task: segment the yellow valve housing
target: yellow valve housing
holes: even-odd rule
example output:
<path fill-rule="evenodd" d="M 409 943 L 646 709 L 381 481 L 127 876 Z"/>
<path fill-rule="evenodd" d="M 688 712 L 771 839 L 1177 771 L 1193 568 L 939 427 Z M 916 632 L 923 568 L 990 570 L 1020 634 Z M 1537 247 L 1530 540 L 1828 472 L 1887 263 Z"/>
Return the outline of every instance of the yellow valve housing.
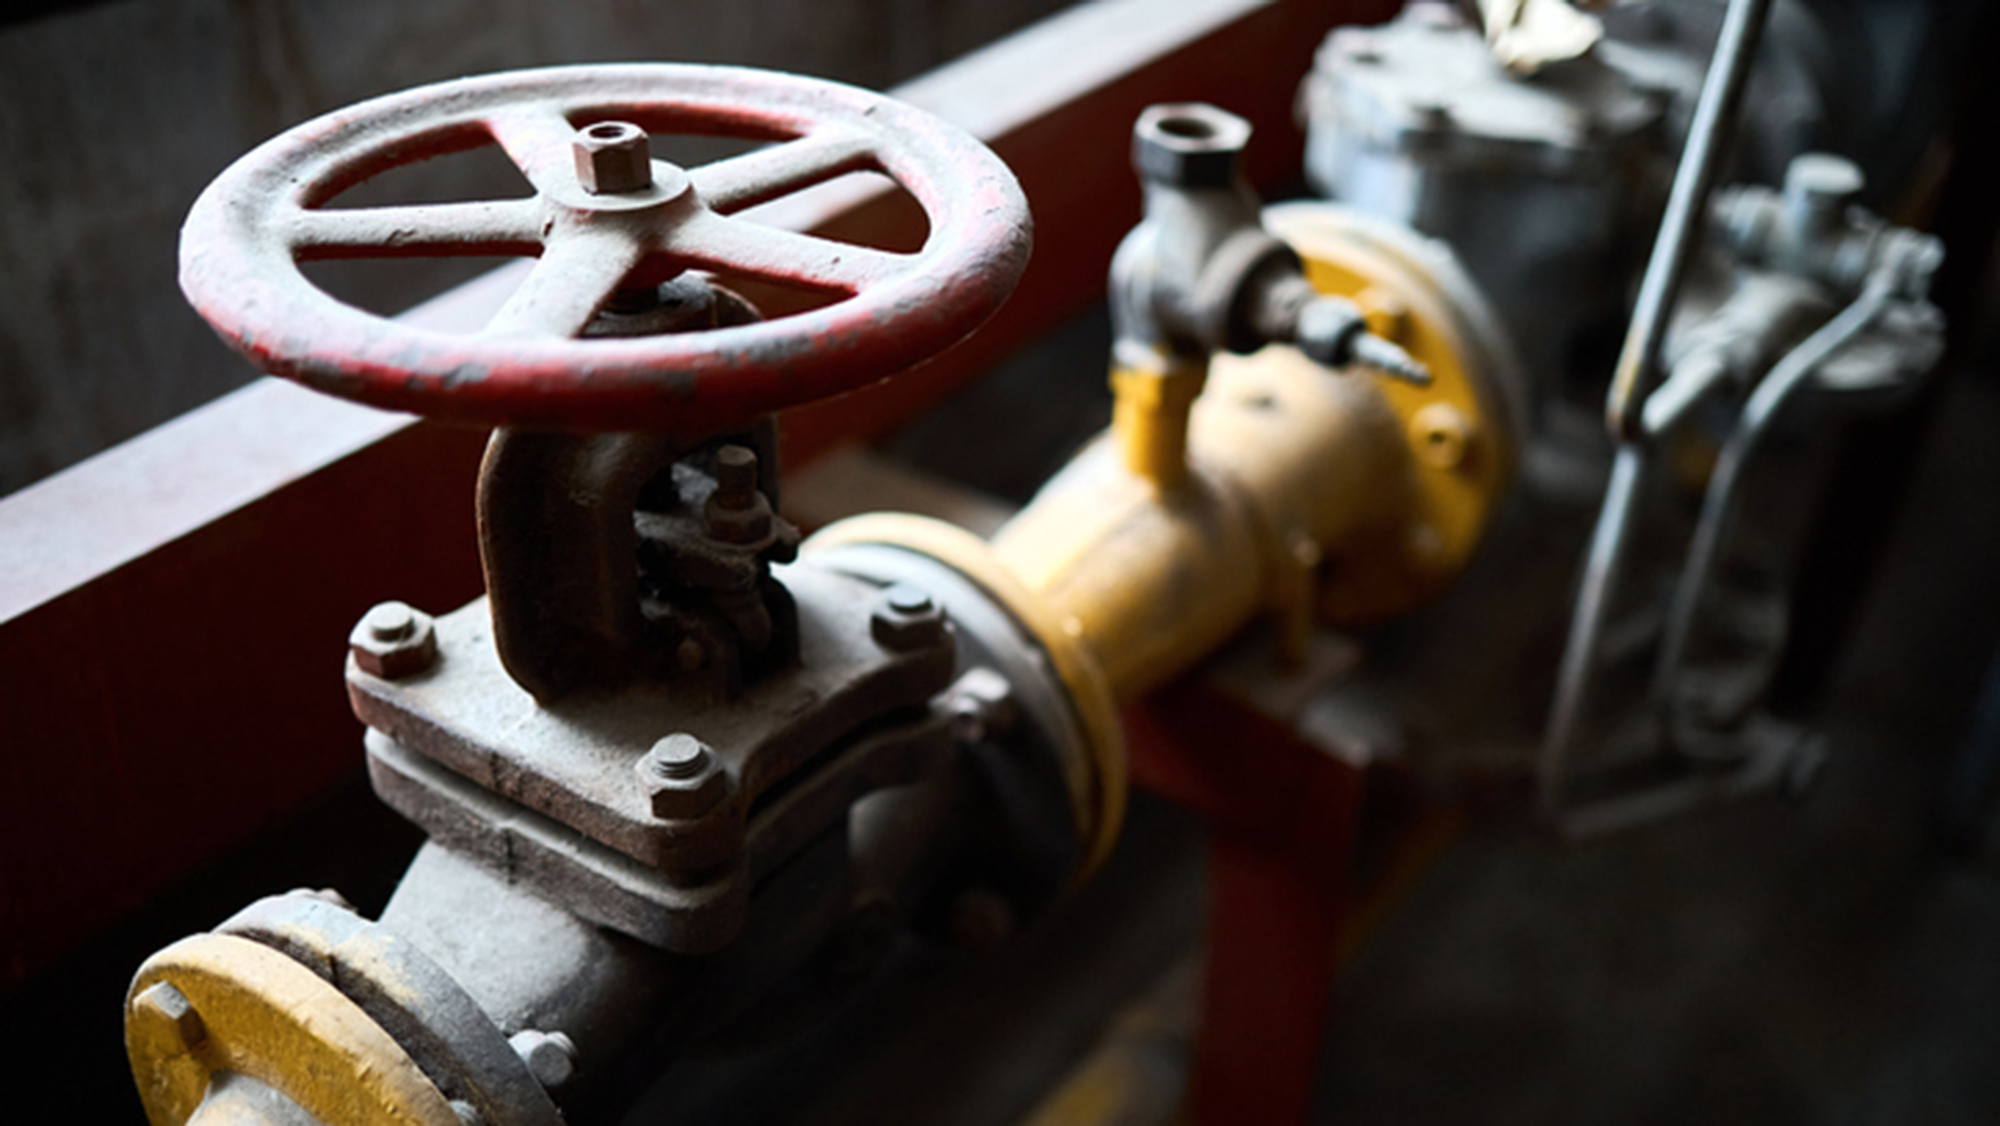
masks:
<path fill-rule="evenodd" d="M 1375 333 L 1400 345 L 1432 372 L 1428 387 L 1325 368 L 1289 347 L 1273 346 L 1247 357 L 1217 355 L 1200 371 L 1164 373 L 1114 365 L 1114 427 L 1087 448 L 987 543 L 923 517 L 873 515 L 837 523 L 815 536 L 808 550 L 853 543 L 883 543 L 934 557 L 986 589 L 1048 651 L 1092 746 L 1086 836 L 1100 859 L 1116 836 L 1125 773 L 1115 708 L 1182 673 L 1260 614 L 1274 614 L 1287 650 L 1298 654 L 1315 619 L 1352 626 L 1407 612 L 1443 589 L 1468 561 L 1508 485 L 1516 456 L 1521 387 L 1518 370 L 1478 294 L 1444 249 L 1404 230 L 1325 203 L 1278 206 L 1265 212 L 1265 227 L 1297 249 L 1317 290 L 1355 300 Z M 1198 389 L 1182 422 L 1174 398 Z"/>

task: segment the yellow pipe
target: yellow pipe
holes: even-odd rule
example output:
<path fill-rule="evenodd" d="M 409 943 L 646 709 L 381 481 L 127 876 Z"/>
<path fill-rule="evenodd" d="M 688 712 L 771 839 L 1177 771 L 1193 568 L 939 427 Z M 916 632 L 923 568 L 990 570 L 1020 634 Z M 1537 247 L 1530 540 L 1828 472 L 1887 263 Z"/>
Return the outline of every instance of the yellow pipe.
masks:
<path fill-rule="evenodd" d="M 855 542 L 895 545 L 937 559 L 979 584 L 1040 642 L 1068 693 L 1087 746 L 1087 761 L 1072 764 L 1072 787 L 1091 868 L 1110 850 L 1122 811 L 1125 765 L 1117 707 L 1183 673 L 1260 614 L 1277 619 L 1282 653 L 1298 653 L 1316 617 L 1351 623 L 1393 616 L 1435 594 L 1465 564 L 1506 485 L 1513 459 L 1506 409 L 1466 311 L 1416 254 L 1352 224 L 1339 209 L 1294 208 L 1274 214 L 1271 225 L 1302 251 L 1308 276 L 1321 291 L 1354 298 L 1379 334 L 1394 339 L 1432 372 L 1431 385 L 1418 388 L 1355 372 L 1331 372 L 1288 347 L 1270 347 L 1251 357 L 1218 355 L 1204 363 L 1122 350 L 1112 373 L 1114 426 L 1061 471 L 989 542 L 924 517 L 876 514 L 834 524 L 813 538 L 808 551 Z"/>

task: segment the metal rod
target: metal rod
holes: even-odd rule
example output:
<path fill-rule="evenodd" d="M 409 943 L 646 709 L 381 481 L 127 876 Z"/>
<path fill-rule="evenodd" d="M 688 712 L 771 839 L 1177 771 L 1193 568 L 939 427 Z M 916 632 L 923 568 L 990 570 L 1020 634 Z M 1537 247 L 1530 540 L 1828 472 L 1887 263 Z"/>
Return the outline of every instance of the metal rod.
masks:
<path fill-rule="evenodd" d="M 1662 222 L 1607 399 L 1607 424 L 1619 447 L 1588 555 L 1537 770 L 1538 796 L 1543 815 L 1553 818 L 1561 812 L 1567 780 L 1568 756 L 1588 704 L 1605 614 L 1621 567 L 1635 500 L 1644 476 L 1645 448 L 1641 410 L 1655 383 L 1661 345 L 1683 276 L 1698 242 L 1699 221 L 1704 217 L 1727 127 L 1736 117 L 1771 0 L 1731 0 L 1708 71 Z"/>
<path fill-rule="evenodd" d="M 1624 441 L 1640 437 L 1640 409 L 1656 382 L 1660 349 L 1686 268 L 1696 248 L 1726 136 L 1736 117 L 1771 0 L 1732 0 L 1712 58 L 1623 348 L 1615 371 L 1607 403 L 1607 423 L 1614 438 Z"/>
<path fill-rule="evenodd" d="M 1624 551 L 1632 508 L 1643 476 L 1644 455 L 1637 443 L 1623 443 L 1619 448 L 1590 547 L 1560 669 L 1558 682 L 1537 770 L 1538 797 L 1543 815 L 1553 818 L 1562 811 L 1567 773 L 1567 760 L 1590 693 L 1606 607 Z"/>

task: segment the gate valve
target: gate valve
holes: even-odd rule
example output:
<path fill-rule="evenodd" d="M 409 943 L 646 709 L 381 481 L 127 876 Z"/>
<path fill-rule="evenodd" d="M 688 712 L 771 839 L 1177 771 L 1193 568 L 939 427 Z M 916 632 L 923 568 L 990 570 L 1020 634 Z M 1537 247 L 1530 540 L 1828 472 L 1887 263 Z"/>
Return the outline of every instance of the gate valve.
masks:
<path fill-rule="evenodd" d="M 1026 202 L 1005 166 L 971 136 L 911 106 L 837 83 L 737 68 L 658 64 L 625 64 L 529 70 L 463 79 L 381 97 L 316 119 L 271 139 L 226 170 L 198 199 L 183 229 L 180 282 L 190 301 L 227 341 L 265 371 L 379 407 L 496 426 L 710 435 L 783 408 L 855 389 L 918 363 L 969 334 L 1011 293 L 1029 254 Z M 336 300 L 305 279 L 300 263 L 316 259 L 528 255 L 539 261 L 482 332 L 465 337 L 372 315 Z M 669 335 L 582 339 L 594 317 L 620 289 L 656 283 L 688 270 L 713 270 L 836 298 L 830 305 L 770 321 Z M 918 253 L 900 254 L 763 225 L 735 213 L 852 172 L 874 170 L 895 179 L 924 209 L 930 233 Z M 326 206 L 347 189 L 397 166 L 497 142 L 535 190 L 525 199 L 346 208 Z M 647 131 L 775 142 L 764 147 L 687 170 L 647 155 Z"/>
<path fill-rule="evenodd" d="M 459 80 L 378 98 L 298 126 L 251 151 L 198 198 L 182 231 L 181 287 L 226 341 L 267 371 L 361 403 L 499 428 L 480 474 L 480 535 L 496 645 L 509 675 L 545 703 L 579 688 L 698 673 L 732 693 L 754 669 L 786 660 L 788 611 L 767 565 L 790 560 L 797 532 L 777 517 L 774 411 L 860 388 L 927 359 L 975 330 L 1013 291 L 1030 251 L 1026 202 L 1008 169 L 976 139 L 920 110 L 860 89 L 790 75 L 705 65 L 626 64 L 520 71 Z M 314 286 L 300 268 L 315 259 L 528 255 L 537 260 L 483 330 L 468 336 L 432 330 L 357 310 Z M 929 226 L 921 250 L 902 254 L 781 229 L 738 213 L 857 171 L 886 174 L 920 204 Z M 395 167 L 496 142 L 535 190 L 525 199 L 346 208 L 331 206 L 344 191 Z M 747 152 L 688 169 L 651 157 L 648 132 L 770 142 Z M 804 291 L 824 304 L 764 321 L 707 272 Z"/>

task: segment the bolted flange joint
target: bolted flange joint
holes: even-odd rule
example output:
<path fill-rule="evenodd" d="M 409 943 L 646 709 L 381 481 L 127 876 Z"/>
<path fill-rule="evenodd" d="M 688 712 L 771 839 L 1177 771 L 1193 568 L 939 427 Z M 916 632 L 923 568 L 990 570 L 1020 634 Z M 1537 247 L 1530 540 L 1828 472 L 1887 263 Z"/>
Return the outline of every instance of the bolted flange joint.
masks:
<path fill-rule="evenodd" d="M 713 749 L 689 733 L 676 733 L 660 740 L 637 763 L 635 768 L 647 793 L 653 815 L 662 820 L 687 819 L 702 816 L 717 805 L 728 788 L 728 776 L 719 768 Z"/>
<path fill-rule="evenodd" d="M 350 651 L 356 664 L 364 671 L 385 679 L 396 679 L 412 675 L 429 668 L 436 661 L 437 647 L 433 618 L 399 601 L 390 601 L 373 606 L 352 631 L 349 638 Z"/>
<path fill-rule="evenodd" d="M 938 644 L 946 636 L 946 620 L 944 614 L 927 592 L 910 583 L 897 583 L 885 590 L 871 618 L 871 635 L 881 646 L 895 651 L 910 652 Z"/>
<path fill-rule="evenodd" d="M 583 187 L 592 194 L 608 194 L 641 191 L 654 185 L 648 137 L 644 130 L 628 122 L 606 121 L 579 129 L 572 146 L 578 178 Z"/>

